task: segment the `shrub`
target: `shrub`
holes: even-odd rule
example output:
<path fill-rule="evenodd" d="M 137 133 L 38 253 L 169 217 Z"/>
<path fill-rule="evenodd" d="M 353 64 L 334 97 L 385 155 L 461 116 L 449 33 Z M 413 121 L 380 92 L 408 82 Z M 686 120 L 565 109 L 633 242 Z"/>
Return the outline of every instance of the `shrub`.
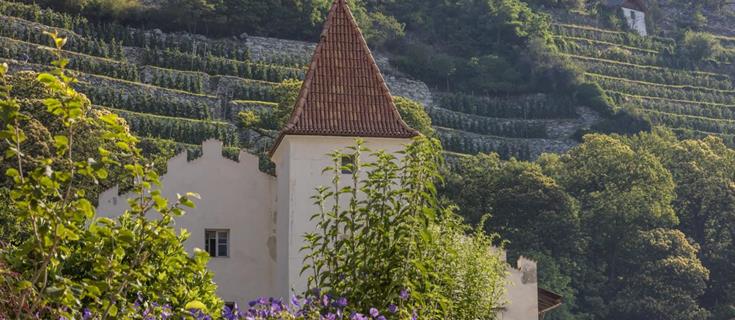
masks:
<path fill-rule="evenodd" d="M 427 136 L 433 136 L 435 133 L 432 127 L 432 121 L 422 105 L 415 101 L 405 98 L 396 96 L 394 99 L 396 106 L 402 118 L 410 127 L 415 129 Z"/>
<path fill-rule="evenodd" d="M 579 85 L 576 92 L 576 98 L 578 102 L 591 108 L 596 111 L 608 116 L 614 114 L 615 110 L 615 105 L 611 98 L 610 99 L 598 83 L 584 83 Z"/>
<path fill-rule="evenodd" d="M 439 161 L 441 154 L 438 141 L 422 137 L 406 148 L 401 159 L 381 151 L 369 154 L 373 162 L 361 163 L 364 152 L 369 152 L 360 142 L 345 153 L 338 151 L 331 155 L 335 164 L 324 171 L 333 173 L 332 186 L 319 188 L 314 199 L 320 210 L 311 217 L 317 222 L 317 231 L 307 235 L 305 266 L 310 289 L 317 289 L 334 297 L 343 297 L 356 304 L 347 313 L 374 308 L 386 310 L 393 304 L 404 307 L 398 318 L 407 319 L 415 312 L 420 318 L 463 319 L 494 318 L 494 308 L 499 307 L 504 290 L 505 264 L 491 246 L 492 237 L 485 236 L 481 231 L 467 235 L 461 220 L 451 208 L 441 206 L 436 196 L 435 182 L 439 179 Z M 347 181 L 341 181 L 344 171 L 352 172 Z M 345 156 L 354 159 L 353 163 L 342 165 Z"/>
<path fill-rule="evenodd" d="M 57 58 L 54 72 L 39 74 L 38 79 L 49 90 L 49 94 L 37 97 L 47 108 L 47 116 L 57 120 L 62 130 L 48 140 L 52 153 L 37 160 L 40 165 L 30 168 L 23 165 L 25 158 L 32 157 L 21 148 L 25 128 L 18 124 L 24 116 L 19 112 L 21 106 L 13 96 L 5 80 L 7 65 L 0 65 L 0 133 L 6 157 L 18 165 L 6 171 L 12 182 L 9 203 L 17 214 L 19 225 L 28 227 L 30 236 L 23 239 L 20 244 L 0 248 L 0 264 L 3 281 L 0 286 L 0 311 L 9 311 L 7 316 L 20 319 L 53 318 L 77 319 L 86 317 L 86 312 L 101 315 L 101 319 L 130 318 L 135 314 L 134 303 L 137 296 L 159 305 L 170 305 L 172 314 L 183 315 L 192 303 L 217 311 L 223 304 L 214 294 L 215 288 L 211 274 L 206 269 L 208 255 L 201 251 L 191 257 L 182 244 L 188 233 L 179 234 L 172 225 L 174 217 L 184 214 L 183 208 L 193 206 L 192 195 L 182 196 L 171 205 L 155 187 L 160 186 L 157 173 L 148 165 L 143 165 L 141 151 L 135 146 L 137 139 L 130 135 L 123 121 L 113 114 L 91 117 L 92 109 L 90 101 L 70 86 L 77 80 L 66 75 L 67 60 L 61 58 L 61 48 L 66 40 L 53 34 Z M 106 180 L 113 170 L 120 170 L 123 178 L 131 182 L 135 199 L 129 201 L 130 208 L 115 221 L 107 218 L 95 218 L 95 210 L 82 186 Z M 84 123 L 93 123 L 101 128 L 96 156 L 79 159 L 76 155 L 82 147 L 77 143 L 77 129 Z M 158 214 L 156 221 L 147 217 L 154 212 Z"/>
<path fill-rule="evenodd" d="M 698 61 L 712 59 L 716 58 L 722 54 L 723 49 L 718 39 L 711 34 L 698 32 L 687 31 L 684 36 L 683 40 L 681 43 L 680 52 L 691 59 Z"/>

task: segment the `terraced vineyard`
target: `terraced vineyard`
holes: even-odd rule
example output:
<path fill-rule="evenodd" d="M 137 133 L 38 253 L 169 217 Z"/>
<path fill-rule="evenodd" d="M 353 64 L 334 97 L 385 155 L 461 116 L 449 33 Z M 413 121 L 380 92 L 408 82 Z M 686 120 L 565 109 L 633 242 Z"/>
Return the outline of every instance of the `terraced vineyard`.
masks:
<path fill-rule="evenodd" d="M 173 143 L 180 149 L 196 150 L 201 141 L 211 138 L 221 139 L 231 149 L 246 148 L 255 153 L 261 153 L 271 145 L 276 131 L 244 129 L 238 126 L 238 112 L 249 109 L 270 110 L 277 100 L 277 88 L 282 80 L 303 78 L 311 48 L 305 44 L 300 55 L 287 54 L 274 50 L 256 59 L 251 56 L 250 42 L 237 39 L 214 40 L 187 34 L 168 34 L 155 30 L 142 30 L 114 24 L 93 24 L 82 18 L 9 1 L 0 1 L 0 57 L 16 70 L 38 70 L 46 68 L 53 58 L 49 40 L 42 32 L 56 31 L 69 38 L 63 55 L 70 60 L 69 68 L 77 72 L 81 81 L 78 89 L 89 96 L 98 107 L 112 110 L 127 119 L 133 131 L 149 145 L 169 145 Z M 424 84 L 412 87 L 398 86 L 392 92 L 411 98 L 430 96 L 423 101 L 447 150 L 465 153 L 496 151 L 505 157 L 533 158 L 543 152 L 563 151 L 576 143 L 571 137 L 580 128 L 594 121 L 585 110 L 581 115 L 571 101 L 550 96 L 536 95 L 497 98 L 447 93 L 430 93 Z M 257 46 L 253 50 L 263 50 Z"/>
<path fill-rule="evenodd" d="M 570 99 L 541 94 L 506 97 L 485 97 L 453 93 L 434 93 L 434 104 L 426 109 L 446 150 L 461 153 L 496 152 L 503 158 L 514 157 L 524 159 L 532 159 L 545 152 L 562 152 L 576 144 L 572 137 L 580 128 L 588 127 L 597 120 L 596 115 L 585 108 L 579 107 Z"/>
<path fill-rule="evenodd" d="M 700 137 L 713 134 L 719 135 L 732 146 L 735 130 L 735 91 L 733 86 L 734 64 L 725 57 L 717 61 L 686 61 L 675 54 L 677 47 L 675 40 L 657 37 L 641 37 L 634 34 L 601 29 L 588 26 L 558 23 L 554 25 L 555 39 L 557 45 L 567 57 L 582 67 L 588 80 L 598 83 L 619 106 L 644 115 L 655 124 L 671 128 L 682 137 Z M 726 49 L 733 44 L 730 37 L 718 37 Z"/>
<path fill-rule="evenodd" d="M 97 107 L 111 110 L 126 119 L 134 133 L 140 137 L 146 145 L 174 146 L 178 149 L 197 152 L 202 141 L 213 137 L 223 141 L 230 153 L 243 147 L 257 153 L 269 147 L 274 135 L 274 131 L 245 129 L 236 125 L 239 111 L 250 109 L 271 109 L 277 99 L 276 90 L 282 80 L 303 78 L 306 68 L 299 58 L 273 58 L 280 63 L 261 62 L 250 58 L 248 46 L 244 41 L 207 39 L 186 34 L 167 34 L 156 31 L 141 30 L 112 24 L 101 25 L 93 24 L 82 18 L 14 2 L 0 1 L 0 60 L 9 64 L 13 70 L 44 70 L 53 58 L 50 40 L 42 33 L 56 31 L 68 38 L 64 56 L 70 60 L 68 68 L 74 71 L 80 80 L 77 89 L 88 95 Z"/>

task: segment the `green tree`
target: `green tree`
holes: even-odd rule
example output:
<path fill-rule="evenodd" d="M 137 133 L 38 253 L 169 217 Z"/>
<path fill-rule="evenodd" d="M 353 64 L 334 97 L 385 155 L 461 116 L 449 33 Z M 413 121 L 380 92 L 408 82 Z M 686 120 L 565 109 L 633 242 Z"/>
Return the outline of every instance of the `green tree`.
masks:
<path fill-rule="evenodd" d="M 563 295 L 565 302 L 564 310 L 554 312 L 554 314 L 570 314 L 568 310 L 575 305 L 575 293 L 571 281 L 576 265 L 574 261 L 582 252 L 584 244 L 580 237 L 578 209 L 576 203 L 553 178 L 544 175 L 539 165 L 515 160 L 501 161 L 497 154 L 479 155 L 461 159 L 448 176 L 442 194 L 458 205 L 460 214 L 471 224 L 480 224 L 484 215 L 489 213 L 493 216 L 482 226 L 490 234 L 498 234 L 505 242 L 510 262 L 522 255 L 537 260 L 539 271 L 539 285 Z"/>
<path fill-rule="evenodd" d="M 670 174 L 656 157 L 647 152 L 637 152 L 615 137 L 599 135 L 589 135 L 584 138 L 584 142 L 561 156 L 546 156 L 540 161 L 546 172 L 555 178 L 565 190 L 579 202 L 580 209 L 581 235 L 587 242 L 584 268 L 579 276 L 575 277 L 575 285 L 580 291 L 580 307 L 600 317 L 608 317 L 611 311 L 608 303 L 620 285 L 619 278 L 622 274 L 622 253 L 627 239 L 634 237 L 638 232 L 661 227 L 672 227 L 678 223 L 672 204 L 675 185 Z"/>
<path fill-rule="evenodd" d="M 394 96 L 393 98 L 396 106 L 403 120 L 412 128 L 417 130 L 426 136 L 430 137 L 434 136 L 435 132 L 431 125 L 431 119 L 421 104 L 415 101 L 402 97 Z"/>
<path fill-rule="evenodd" d="M 697 258 L 697 250 L 681 231 L 669 229 L 654 229 L 638 232 L 628 240 L 621 253 L 624 261 L 620 279 L 620 287 L 611 301 L 611 312 L 609 318 L 614 319 L 649 320 L 685 320 L 708 319 L 709 313 L 697 304 L 696 298 L 704 292 L 709 272 Z"/>
<path fill-rule="evenodd" d="M 167 0 L 160 8 L 162 14 L 163 14 L 167 17 L 169 21 L 168 23 L 183 27 L 190 32 L 197 32 L 199 25 L 204 24 L 204 20 L 211 16 L 215 9 L 214 4 L 209 0 Z"/>
<path fill-rule="evenodd" d="M 479 155 L 462 159 L 454 173 L 447 181 L 444 194 L 457 204 L 462 215 L 472 224 L 477 224 L 485 214 L 492 213 L 492 218 L 485 228 L 490 233 L 496 233 L 509 242 L 508 247 L 512 255 L 524 255 L 530 251 L 542 252 L 551 256 L 571 255 L 578 250 L 579 228 L 578 208 L 573 198 L 569 196 L 555 180 L 542 172 L 541 167 L 535 164 L 516 160 L 501 161 L 497 154 Z"/>
<path fill-rule="evenodd" d="M 113 114 L 91 117 L 91 102 L 71 86 L 77 80 L 66 75 L 65 68 L 69 61 L 61 57 L 61 48 L 67 39 L 51 34 L 57 49 L 53 72 L 38 74 L 38 79 L 49 92 L 36 98 L 46 107 L 47 116 L 56 119 L 64 129 L 49 139 L 50 156 L 29 159 L 23 148 L 27 136 L 21 124 L 25 117 L 6 80 L 7 65 L 0 65 L 0 118 L 2 143 L 9 146 L 4 158 L 16 165 L 5 172 L 12 181 L 9 203 L 28 236 L 18 244 L 0 248 L 1 273 L 14 275 L 3 280 L 3 285 L 14 289 L 0 292 L 0 310 L 9 311 L 8 317 L 25 318 L 80 318 L 85 307 L 102 319 L 127 318 L 138 312 L 133 303 L 141 296 L 149 306 L 158 305 L 154 312 L 162 312 L 162 305 L 169 305 L 176 314 L 186 314 L 191 306 L 203 306 L 210 311 L 218 311 L 222 303 L 214 294 L 215 289 L 211 274 L 206 270 L 207 254 L 200 252 L 191 257 L 181 244 L 189 234 L 178 234 L 172 224 L 174 217 L 184 213 L 183 208 L 193 206 L 190 195 L 182 196 L 172 206 L 161 195 L 157 175 L 150 165 L 143 165 L 141 154 L 123 121 Z M 132 191 L 139 196 L 129 201 L 130 209 L 121 215 L 118 221 L 95 217 L 95 210 L 83 186 L 87 181 L 98 182 L 107 179 L 112 168 L 124 165 L 122 175 L 132 182 Z M 79 160 L 74 155 L 84 145 L 77 145 L 78 129 L 91 122 L 100 129 L 100 143 L 95 157 Z M 36 162 L 35 166 L 24 166 L 28 161 Z M 154 211 L 159 219 L 150 219 Z"/>
<path fill-rule="evenodd" d="M 710 34 L 706 33 L 687 31 L 684 36 L 679 49 L 682 54 L 691 59 L 696 61 L 707 60 L 716 58 L 722 54 L 723 50 L 719 40 Z"/>
<path fill-rule="evenodd" d="M 660 131 L 631 138 L 631 143 L 634 147 L 648 150 L 657 155 L 672 174 L 677 186 L 676 191 L 677 197 L 673 203 L 678 216 L 681 221 L 679 228 L 700 247 L 699 256 L 703 263 L 711 272 L 706 293 L 700 299 L 702 305 L 713 311 L 717 319 L 728 319 L 735 315 L 735 297 L 732 293 L 735 285 L 735 275 L 730 271 L 735 260 L 735 245 L 733 231 L 735 227 L 735 151 L 725 145 L 721 139 L 711 136 L 701 140 L 677 140 L 670 131 Z"/>

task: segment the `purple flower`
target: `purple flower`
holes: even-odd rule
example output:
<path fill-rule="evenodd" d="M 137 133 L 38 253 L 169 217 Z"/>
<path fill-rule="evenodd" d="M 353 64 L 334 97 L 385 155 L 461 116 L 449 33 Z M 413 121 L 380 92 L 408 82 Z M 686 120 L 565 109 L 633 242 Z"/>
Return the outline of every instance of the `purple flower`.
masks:
<path fill-rule="evenodd" d="M 92 318 L 92 314 L 89 309 L 85 308 L 83 311 L 82 315 L 82 319 L 84 320 L 88 320 Z"/>
<path fill-rule="evenodd" d="M 236 320 L 240 319 L 240 317 L 238 307 L 236 303 L 231 310 L 228 306 L 225 306 L 224 309 L 223 314 L 223 318 L 227 320 Z"/>
<path fill-rule="evenodd" d="M 275 301 L 271 303 L 271 310 L 276 313 L 283 311 L 283 307 L 280 302 L 281 301 Z"/>
<path fill-rule="evenodd" d="M 369 313 L 373 318 L 374 316 L 374 318 L 379 316 L 379 312 L 378 309 L 374 308 L 370 308 Z"/>
<path fill-rule="evenodd" d="M 403 300 L 407 300 L 409 299 L 409 295 L 408 290 L 404 289 L 402 289 L 399 294 L 399 297 Z"/>
<path fill-rule="evenodd" d="M 323 306 L 328 307 L 330 302 L 329 296 L 325 295 L 322 298 L 322 302 Z"/>
<path fill-rule="evenodd" d="M 398 309 L 396 305 L 394 304 L 390 304 L 392 305 L 389 305 L 388 309 L 390 313 L 396 313 Z"/>
<path fill-rule="evenodd" d="M 381 315 L 375 320 L 387 320 L 385 316 Z"/>
<path fill-rule="evenodd" d="M 348 302 L 346 298 L 344 297 L 342 297 L 336 300 L 335 305 L 339 308 L 343 308 L 347 306 L 348 304 Z"/>
<path fill-rule="evenodd" d="M 351 320 L 367 320 L 367 317 L 364 315 L 360 313 L 353 313 L 350 317 Z"/>
<path fill-rule="evenodd" d="M 295 295 L 291 297 L 291 304 L 296 307 L 300 307 L 301 305 L 299 299 L 296 295 Z"/>

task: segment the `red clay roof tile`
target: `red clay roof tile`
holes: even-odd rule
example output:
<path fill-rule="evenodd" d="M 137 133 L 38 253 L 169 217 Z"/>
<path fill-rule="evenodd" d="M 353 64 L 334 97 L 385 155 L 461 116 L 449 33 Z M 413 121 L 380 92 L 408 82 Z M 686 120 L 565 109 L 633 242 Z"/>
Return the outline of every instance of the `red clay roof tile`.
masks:
<path fill-rule="evenodd" d="M 406 138 L 417 136 L 418 132 L 410 127 L 401 119 L 387 86 L 364 38 L 345 0 L 336 0 L 331 8 L 317 47 L 290 119 L 282 130 L 273 150 L 277 148 L 284 135 L 350 136 L 359 137 L 383 137 Z"/>

